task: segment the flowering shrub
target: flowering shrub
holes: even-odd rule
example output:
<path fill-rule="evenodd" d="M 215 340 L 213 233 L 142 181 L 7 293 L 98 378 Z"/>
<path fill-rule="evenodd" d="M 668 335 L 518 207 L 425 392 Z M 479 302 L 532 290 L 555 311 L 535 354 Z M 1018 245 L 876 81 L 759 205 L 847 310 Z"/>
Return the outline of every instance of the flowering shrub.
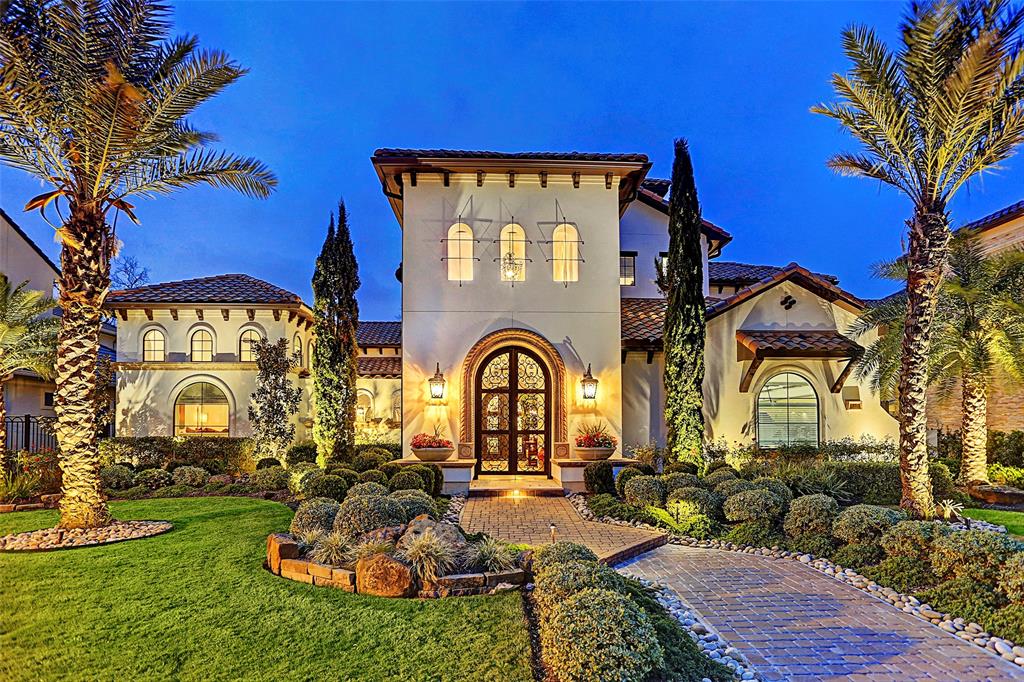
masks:
<path fill-rule="evenodd" d="M 608 432 L 607 425 L 602 422 L 598 422 L 594 424 L 584 424 L 578 427 L 575 439 L 576 446 L 582 448 L 613 448 L 617 447 L 618 442 L 616 438 Z"/>
<path fill-rule="evenodd" d="M 452 448 L 453 445 L 451 441 L 443 437 L 443 427 L 439 424 L 434 430 L 434 434 L 422 433 L 414 435 L 411 441 L 411 447 L 415 449 L 432 448 Z"/>
<path fill-rule="evenodd" d="M 24 475 L 38 477 L 38 484 L 37 493 L 51 493 L 59 491 L 61 487 L 61 475 L 57 453 L 53 450 L 41 450 L 37 452 L 19 451 L 15 457 L 19 472 Z"/>

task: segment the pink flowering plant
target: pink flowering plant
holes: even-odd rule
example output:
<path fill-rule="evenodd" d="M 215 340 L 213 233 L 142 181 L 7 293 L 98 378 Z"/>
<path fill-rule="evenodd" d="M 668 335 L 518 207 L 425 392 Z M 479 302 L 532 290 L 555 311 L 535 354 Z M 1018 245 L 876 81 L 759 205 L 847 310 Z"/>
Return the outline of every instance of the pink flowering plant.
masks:
<path fill-rule="evenodd" d="M 414 435 L 411 441 L 411 447 L 414 449 L 421 449 L 454 448 L 451 441 L 443 437 L 443 426 L 439 425 L 434 428 L 434 434 L 422 433 Z"/>
<path fill-rule="evenodd" d="M 617 439 L 608 432 L 608 428 L 606 424 L 602 422 L 598 422 L 594 424 L 583 424 L 578 427 L 575 441 L 578 448 L 613 448 L 617 447 Z"/>

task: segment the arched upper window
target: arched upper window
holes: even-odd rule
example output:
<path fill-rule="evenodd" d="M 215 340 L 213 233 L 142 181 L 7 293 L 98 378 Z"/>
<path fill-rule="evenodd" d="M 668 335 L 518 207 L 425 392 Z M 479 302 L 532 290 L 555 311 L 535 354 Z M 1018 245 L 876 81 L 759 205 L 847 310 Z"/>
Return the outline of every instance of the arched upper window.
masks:
<path fill-rule="evenodd" d="M 401 390 L 396 390 L 392 393 L 391 404 L 391 420 L 397 423 L 401 423 L 402 419 L 402 395 Z"/>
<path fill-rule="evenodd" d="M 757 413 L 757 426 L 758 446 L 765 448 L 798 445 L 817 445 L 819 438 L 819 415 L 817 395 L 807 379 L 793 372 L 783 372 L 770 378 L 758 394 Z"/>
<path fill-rule="evenodd" d="M 292 344 L 292 353 L 296 360 L 299 367 L 304 367 L 303 352 L 303 344 L 300 336 L 297 332 L 293 337 Z"/>
<path fill-rule="evenodd" d="M 500 251 L 501 257 L 499 262 L 502 281 L 526 281 L 526 243 L 525 232 L 520 225 L 513 223 L 502 228 L 500 235 Z"/>
<path fill-rule="evenodd" d="M 372 396 L 367 390 L 359 390 L 357 394 L 356 417 L 356 422 L 365 422 L 373 419 L 373 401 Z"/>
<path fill-rule="evenodd" d="M 143 334 L 143 362 L 162 362 L 166 359 L 165 336 L 162 330 L 156 329 L 150 329 Z"/>
<path fill-rule="evenodd" d="M 262 336 L 259 331 L 252 329 L 246 329 L 241 334 L 239 338 L 239 362 L 256 362 L 256 351 L 253 345 L 262 340 Z"/>
<path fill-rule="evenodd" d="M 190 359 L 194 362 L 209 362 L 213 360 L 214 350 L 213 336 L 210 332 L 204 329 L 199 329 L 192 334 L 190 344 Z"/>
<path fill-rule="evenodd" d="M 448 281 L 473 281 L 474 266 L 474 243 L 473 232 L 469 225 L 459 222 L 450 227 L 447 234 L 447 259 Z"/>
<path fill-rule="evenodd" d="M 312 367 L 314 358 L 314 339 L 311 337 L 307 345 L 308 351 L 307 360 L 310 367 Z"/>
<path fill-rule="evenodd" d="M 186 387 L 179 395 L 175 403 L 174 432 L 176 436 L 230 436 L 230 407 L 226 396 L 219 388 L 209 382 L 197 382 Z"/>
<path fill-rule="evenodd" d="M 556 226 L 552 236 L 553 278 L 555 282 L 573 282 L 578 281 L 579 262 L 579 249 L 578 230 L 572 225 L 565 223 Z"/>

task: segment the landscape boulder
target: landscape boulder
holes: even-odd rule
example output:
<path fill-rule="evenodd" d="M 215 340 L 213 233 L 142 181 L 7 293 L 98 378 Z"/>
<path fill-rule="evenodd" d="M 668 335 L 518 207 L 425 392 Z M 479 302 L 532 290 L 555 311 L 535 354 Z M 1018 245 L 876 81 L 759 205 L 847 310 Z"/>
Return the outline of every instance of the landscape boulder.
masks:
<path fill-rule="evenodd" d="M 387 554 L 379 553 L 359 560 L 356 564 L 356 589 L 357 593 L 386 597 L 408 597 L 417 592 L 411 568 Z"/>
<path fill-rule="evenodd" d="M 449 543 L 457 551 L 466 548 L 467 540 L 458 527 L 453 524 L 435 521 L 425 514 L 416 517 L 410 522 L 398 543 L 398 548 L 403 549 L 412 541 L 421 537 L 429 528 L 435 536 Z"/>

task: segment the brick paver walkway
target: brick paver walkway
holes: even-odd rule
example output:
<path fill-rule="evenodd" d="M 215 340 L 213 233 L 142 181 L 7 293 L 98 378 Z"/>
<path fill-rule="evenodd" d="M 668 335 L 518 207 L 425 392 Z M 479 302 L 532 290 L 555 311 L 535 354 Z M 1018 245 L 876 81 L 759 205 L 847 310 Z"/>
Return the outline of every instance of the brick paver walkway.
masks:
<path fill-rule="evenodd" d="M 912 680 L 999 681 L 1024 679 L 1024 669 L 946 633 L 864 593 L 791 560 L 776 560 L 738 553 L 668 545 L 634 558 L 618 567 L 629 573 L 668 584 L 725 639 L 743 652 L 766 680 L 814 680 L 879 682 Z"/>
<path fill-rule="evenodd" d="M 470 497 L 461 513 L 460 524 L 468 532 L 482 532 L 507 542 L 541 545 L 551 542 L 550 524 L 556 524 L 556 540 L 568 540 L 587 545 L 602 559 L 611 562 L 630 556 L 663 543 L 665 537 L 658 533 L 638 529 L 585 521 L 565 497 Z"/>

